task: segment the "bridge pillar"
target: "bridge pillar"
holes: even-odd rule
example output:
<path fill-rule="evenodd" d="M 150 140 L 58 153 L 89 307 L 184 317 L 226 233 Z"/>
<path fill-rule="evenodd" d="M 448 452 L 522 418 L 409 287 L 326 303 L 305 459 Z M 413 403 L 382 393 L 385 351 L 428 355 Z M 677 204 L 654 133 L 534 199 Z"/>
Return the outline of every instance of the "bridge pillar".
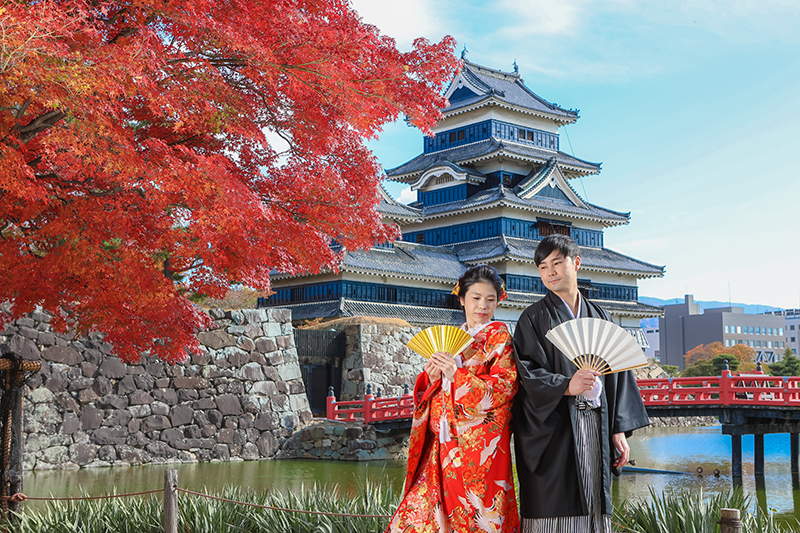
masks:
<path fill-rule="evenodd" d="M 754 474 L 757 476 L 764 476 L 764 434 L 754 434 Z"/>
<path fill-rule="evenodd" d="M 790 433 L 790 446 L 791 468 L 791 472 L 796 474 L 799 472 L 798 463 L 798 457 L 800 438 L 800 434 L 796 433 Z"/>
<path fill-rule="evenodd" d="M 732 447 L 732 474 L 733 478 L 742 478 L 742 454 L 741 435 L 731 435 Z"/>

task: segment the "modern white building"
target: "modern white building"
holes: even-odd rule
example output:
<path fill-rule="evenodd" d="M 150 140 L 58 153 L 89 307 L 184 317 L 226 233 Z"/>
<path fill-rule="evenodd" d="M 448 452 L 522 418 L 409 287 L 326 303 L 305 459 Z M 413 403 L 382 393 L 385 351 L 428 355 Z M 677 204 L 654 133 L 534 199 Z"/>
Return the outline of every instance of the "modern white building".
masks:
<path fill-rule="evenodd" d="M 800 309 L 786 309 L 788 310 L 768 312 L 764 313 L 779 316 L 783 316 L 785 320 L 785 325 L 784 329 L 785 333 L 785 345 L 791 348 L 794 354 L 797 355 L 800 350 Z"/>

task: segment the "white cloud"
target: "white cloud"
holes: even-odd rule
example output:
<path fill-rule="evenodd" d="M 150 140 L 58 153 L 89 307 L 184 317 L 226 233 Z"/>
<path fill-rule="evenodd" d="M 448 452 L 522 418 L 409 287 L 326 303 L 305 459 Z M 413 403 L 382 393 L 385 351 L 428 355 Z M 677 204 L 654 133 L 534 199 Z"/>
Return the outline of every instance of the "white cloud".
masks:
<path fill-rule="evenodd" d="M 382 33 L 395 39 L 400 50 L 410 50 L 415 38 L 424 37 L 432 41 L 439 41 L 447 32 L 444 25 L 434 8 L 437 4 L 424 0 L 404 0 L 400 1 L 374 0 L 351 0 L 351 5 L 359 14 L 365 22 L 378 27 Z"/>
<path fill-rule="evenodd" d="M 401 190 L 399 197 L 398 195 L 397 201 L 402 204 L 408 204 L 417 200 L 417 195 L 416 191 L 412 191 L 411 187 L 406 187 Z"/>

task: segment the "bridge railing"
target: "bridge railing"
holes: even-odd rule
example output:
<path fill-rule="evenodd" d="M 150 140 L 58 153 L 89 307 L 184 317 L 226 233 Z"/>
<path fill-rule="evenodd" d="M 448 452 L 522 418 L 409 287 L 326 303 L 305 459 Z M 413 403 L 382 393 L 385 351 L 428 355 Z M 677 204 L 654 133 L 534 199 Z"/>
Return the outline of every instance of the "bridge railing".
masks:
<path fill-rule="evenodd" d="M 637 380 L 645 406 L 717 405 L 791 406 L 800 406 L 800 377 L 767 376 L 761 372 L 733 376 L 728 370 L 723 370 L 720 377 L 690 377 Z"/>
<path fill-rule="evenodd" d="M 327 398 L 326 415 L 329 420 L 350 421 L 362 421 L 366 423 L 411 418 L 413 414 L 413 398 L 407 387 L 403 396 L 386 398 L 375 396 L 368 391 L 363 400 L 337 401 L 331 389 Z"/>

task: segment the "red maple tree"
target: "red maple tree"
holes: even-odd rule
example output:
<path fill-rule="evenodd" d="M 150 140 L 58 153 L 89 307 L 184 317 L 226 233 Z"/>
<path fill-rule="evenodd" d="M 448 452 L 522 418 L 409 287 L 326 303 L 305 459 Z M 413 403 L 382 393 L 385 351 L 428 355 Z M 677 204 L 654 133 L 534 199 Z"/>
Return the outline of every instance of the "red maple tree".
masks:
<path fill-rule="evenodd" d="M 149 352 L 174 363 L 199 346 L 193 334 L 212 320 L 184 297 L 186 292 L 222 297 L 234 281 L 267 291 L 271 269 L 293 273 L 335 268 L 340 256 L 328 245 L 333 239 L 349 250 L 393 238 L 397 229 L 383 225 L 375 209 L 381 168 L 362 142 L 403 113 L 415 126 L 429 132 L 445 103 L 440 91 L 457 66 L 452 37 L 435 44 L 419 38 L 410 52 L 401 53 L 393 40 L 362 21 L 345 0 L 46 0 L 4 2 L 0 12 L 0 300 L 11 304 L 2 321 L 13 320 L 39 306 L 53 314 L 56 328 L 103 332 L 120 357 L 130 362 Z"/>

